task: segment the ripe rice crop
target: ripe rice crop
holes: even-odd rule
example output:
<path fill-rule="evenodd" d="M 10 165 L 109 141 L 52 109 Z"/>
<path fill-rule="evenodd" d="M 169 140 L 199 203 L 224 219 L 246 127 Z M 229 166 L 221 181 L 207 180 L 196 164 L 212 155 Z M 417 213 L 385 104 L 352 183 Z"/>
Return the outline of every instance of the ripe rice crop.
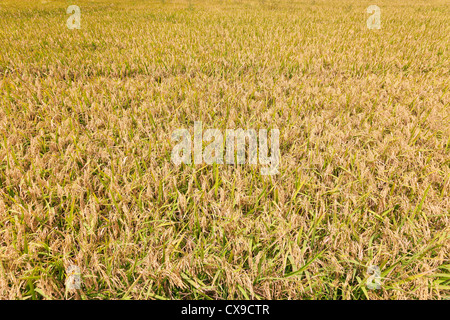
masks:
<path fill-rule="evenodd" d="M 0 299 L 444 299 L 450 297 L 450 115 L 449 2 L 444 0 L 387 1 L 383 0 L 231 0 L 42 1 L 0 0 Z M 173 163 L 170 156 L 176 143 L 170 138 L 175 130 L 186 129 L 193 135 L 194 122 L 201 122 L 204 129 L 217 129 L 224 134 L 227 129 L 279 129 L 279 173 L 262 176 L 260 164 Z M 381 10 L 381 29 L 369 29 L 366 23 L 370 16 L 365 9 L 376 4 Z M 68 290 L 65 284 L 72 264 L 81 270 L 81 289 Z M 68 5 L 77 5 L 81 11 L 80 29 L 66 27 Z M 381 289 L 367 287 L 372 264 L 381 270 Z"/>

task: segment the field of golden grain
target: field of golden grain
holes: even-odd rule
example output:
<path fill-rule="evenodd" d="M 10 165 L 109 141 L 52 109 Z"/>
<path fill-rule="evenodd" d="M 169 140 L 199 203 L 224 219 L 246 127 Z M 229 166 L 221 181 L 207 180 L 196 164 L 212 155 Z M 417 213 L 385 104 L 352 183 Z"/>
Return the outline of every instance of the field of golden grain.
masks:
<path fill-rule="evenodd" d="M 346 0 L 227 0 L 46 1 L 0 0 L 0 299 L 447 299 L 450 291 L 450 78 L 449 39 L 450 2 L 443 0 L 422 1 Z M 269 176 L 260 174 L 260 165 L 194 164 L 173 164 L 171 134 L 182 127 L 192 132 L 194 121 L 201 121 L 204 129 L 280 129 L 279 174 Z M 79 266 L 82 284 L 79 290 L 67 290 L 65 283 L 70 265 Z M 80 30 L 66 27 L 68 5 L 78 5 L 81 11 Z M 369 4 L 381 7 L 381 29 L 369 29 L 367 25 Z M 378 266 L 381 272 L 381 289 L 368 289 L 370 265 Z"/>

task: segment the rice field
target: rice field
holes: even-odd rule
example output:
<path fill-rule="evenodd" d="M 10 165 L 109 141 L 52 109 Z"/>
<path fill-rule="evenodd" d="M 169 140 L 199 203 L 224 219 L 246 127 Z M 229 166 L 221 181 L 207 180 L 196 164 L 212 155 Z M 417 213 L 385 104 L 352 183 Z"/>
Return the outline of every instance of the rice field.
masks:
<path fill-rule="evenodd" d="M 450 295 L 450 61 L 449 57 L 450 7 L 449 1 L 319 0 L 146 0 L 46 1 L 0 0 L 0 299 L 412 299 L 448 299 Z M 279 130 L 279 160 L 277 174 L 263 175 L 261 163 L 173 163 L 171 156 L 177 142 L 172 139 L 174 131 L 185 128 L 194 139 L 194 124 L 201 121 L 204 131 L 215 128 L 225 136 L 228 129 Z M 380 7 L 380 28 L 369 28 L 371 14 L 366 11 L 371 4 Z M 79 267 L 81 286 L 71 290 L 66 284 L 73 266 Z M 68 28 L 71 4 L 80 8 L 79 28 Z"/>

